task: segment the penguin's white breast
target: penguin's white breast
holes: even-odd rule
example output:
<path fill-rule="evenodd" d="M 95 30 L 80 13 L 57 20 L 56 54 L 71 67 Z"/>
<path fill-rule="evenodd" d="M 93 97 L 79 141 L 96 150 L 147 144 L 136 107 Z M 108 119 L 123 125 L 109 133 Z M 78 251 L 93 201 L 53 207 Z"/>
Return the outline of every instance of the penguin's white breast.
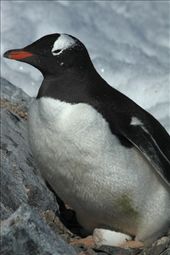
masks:
<path fill-rule="evenodd" d="M 159 184 L 155 174 L 151 167 L 139 152 L 134 148 L 127 148 L 121 145 L 117 137 L 112 134 L 108 124 L 101 114 L 99 113 L 89 105 L 82 103 L 76 104 L 72 104 L 49 98 L 42 98 L 35 101 L 30 109 L 29 126 L 30 140 L 33 152 L 35 157 L 39 163 L 43 176 L 55 187 L 55 191 L 67 202 L 72 206 L 83 206 L 86 204 L 87 208 L 93 208 L 95 213 L 100 210 L 106 210 L 110 213 L 117 206 L 118 197 L 129 195 L 134 207 L 142 210 L 144 200 L 149 192 L 154 194 Z"/>
<path fill-rule="evenodd" d="M 93 108 L 90 105 L 82 103 L 76 104 L 72 104 L 49 98 L 43 98 L 36 100 L 30 110 L 30 133 L 31 141 L 36 152 L 42 159 L 42 153 L 45 157 L 49 157 L 53 161 L 60 163 L 64 161 L 65 165 L 68 161 L 70 165 L 77 162 L 85 166 L 87 163 L 87 172 L 90 164 L 91 168 L 95 167 L 95 173 L 100 174 L 100 170 L 110 172 L 116 176 L 119 171 L 119 177 L 126 172 L 127 176 L 127 168 L 132 170 L 131 168 L 139 167 L 140 161 L 144 159 L 136 152 L 136 150 L 127 148 L 120 144 L 118 138 L 111 133 L 109 126 L 105 119 Z"/>

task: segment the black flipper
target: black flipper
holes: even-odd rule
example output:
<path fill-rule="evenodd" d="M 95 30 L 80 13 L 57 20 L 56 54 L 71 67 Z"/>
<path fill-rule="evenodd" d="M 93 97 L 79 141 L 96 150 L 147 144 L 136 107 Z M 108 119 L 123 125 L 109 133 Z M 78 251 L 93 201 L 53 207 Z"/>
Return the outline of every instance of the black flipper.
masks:
<path fill-rule="evenodd" d="M 131 142 L 134 146 L 140 150 L 145 157 L 147 159 L 157 172 L 170 187 L 170 162 L 159 146 L 159 145 L 154 138 L 150 132 L 142 125 L 129 125 L 125 127 L 124 126 L 120 127 L 119 128 L 119 132 Z"/>

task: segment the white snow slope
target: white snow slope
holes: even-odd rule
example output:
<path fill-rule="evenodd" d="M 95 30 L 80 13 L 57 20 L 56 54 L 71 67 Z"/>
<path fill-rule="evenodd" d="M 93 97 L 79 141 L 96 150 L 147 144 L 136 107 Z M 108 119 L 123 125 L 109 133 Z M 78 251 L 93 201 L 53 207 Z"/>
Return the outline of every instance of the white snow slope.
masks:
<path fill-rule="evenodd" d="M 1 39 L 2 43 L 1 50 L 1 54 L 8 49 L 19 48 L 27 45 L 36 40 L 44 35 L 52 33 L 67 33 L 73 35 L 81 40 L 86 45 L 95 66 L 98 71 L 107 82 L 128 96 L 144 108 L 153 114 L 165 127 L 170 132 L 170 1 L 80 1 L 1 1 Z M 35 96 L 43 78 L 39 71 L 29 65 L 1 58 L 1 73 L 3 77 L 22 88 L 30 95 Z"/>

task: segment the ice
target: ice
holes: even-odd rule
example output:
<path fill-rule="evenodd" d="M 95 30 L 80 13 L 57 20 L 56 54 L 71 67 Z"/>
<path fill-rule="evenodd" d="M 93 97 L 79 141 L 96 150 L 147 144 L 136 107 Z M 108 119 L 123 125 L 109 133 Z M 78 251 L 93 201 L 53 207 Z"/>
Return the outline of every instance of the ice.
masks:
<path fill-rule="evenodd" d="M 107 82 L 131 98 L 141 106 L 153 114 L 166 128 L 170 133 L 170 2 L 166 1 L 64 1 L 1 1 L 1 39 L 2 43 L 1 50 L 1 56 L 4 51 L 11 49 L 21 48 L 47 34 L 54 33 L 63 33 L 70 34 L 78 38 L 86 45 L 96 69 Z M 1 58 L 1 72 L 2 76 L 23 89 L 32 96 L 35 96 L 42 80 L 40 72 L 29 65 Z"/>

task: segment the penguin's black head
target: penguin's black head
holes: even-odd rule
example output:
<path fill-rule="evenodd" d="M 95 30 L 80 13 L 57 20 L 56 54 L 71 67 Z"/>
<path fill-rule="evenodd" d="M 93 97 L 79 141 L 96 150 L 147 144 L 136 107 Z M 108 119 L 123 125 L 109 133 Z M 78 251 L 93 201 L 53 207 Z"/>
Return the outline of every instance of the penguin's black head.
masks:
<path fill-rule="evenodd" d="M 43 37 L 31 44 L 21 49 L 10 50 L 4 53 L 4 57 L 20 61 L 25 62 L 35 67 L 41 71 L 44 76 L 49 75 L 56 75 L 66 70 L 81 69 L 86 68 L 91 63 L 90 58 L 87 51 L 85 47 L 79 40 L 72 36 L 65 34 L 52 34 Z"/>

